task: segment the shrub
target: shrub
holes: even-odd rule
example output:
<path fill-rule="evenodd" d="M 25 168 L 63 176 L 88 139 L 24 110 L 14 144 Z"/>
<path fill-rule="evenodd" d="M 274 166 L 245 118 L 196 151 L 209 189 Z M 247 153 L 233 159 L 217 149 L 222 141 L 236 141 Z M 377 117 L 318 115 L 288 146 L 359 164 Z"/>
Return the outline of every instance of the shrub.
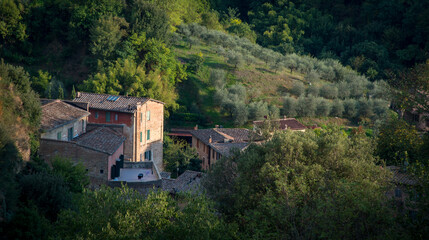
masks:
<path fill-rule="evenodd" d="M 338 97 L 338 91 L 337 87 L 334 86 L 330 84 L 325 84 L 327 85 L 323 85 L 320 90 L 320 96 L 330 99 L 334 99 Z"/>
<path fill-rule="evenodd" d="M 307 97 L 301 96 L 302 97 L 298 98 L 297 107 L 297 113 L 299 116 L 306 117 L 311 117 L 315 116 L 316 108 L 316 98 L 309 96 L 311 97 Z"/>
<path fill-rule="evenodd" d="M 307 96 L 311 96 L 315 97 L 319 96 L 319 92 L 320 90 L 318 86 L 314 84 L 311 84 L 307 89 Z"/>
<path fill-rule="evenodd" d="M 283 111 L 286 116 L 291 117 L 295 117 L 297 114 L 297 101 L 295 98 L 291 97 L 287 96 L 289 97 L 285 97 L 283 105 Z"/>
<path fill-rule="evenodd" d="M 321 98 L 317 98 L 317 104 L 316 111 L 316 115 L 321 117 L 325 116 L 329 116 L 331 108 L 331 104 L 328 100 Z"/>
<path fill-rule="evenodd" d="M 291 90 L 290 91 L 292 94 L 298 97 L 302 95 L 305 91 L 305 87 L 303 83 L 299 81 L 295 81 Z"/>
<path fill-rule="evenodd" d="M 353 99 L 347 99 L 343 101 L 344 109 L 344 116 L 348 118 L 353 118 L 357 116 L 358 112 L 357 105 L 357 101 Z"/>
<path fill-rule="evenodd" d="M 330 115 L 334 117 L 342 117 L 344 111 L 344 107 L 342 102 L 338 99 L 333 102 Z"/>
<path fill-rule="evenodd" d="M 261 101 L 258 102 L 253 102 L 249 104 L 248 112 L 249 114 L 249 119 L 252 120 L 260 120 L 264 119 L 264 117 L 269 115 L 268 103 Z"/>

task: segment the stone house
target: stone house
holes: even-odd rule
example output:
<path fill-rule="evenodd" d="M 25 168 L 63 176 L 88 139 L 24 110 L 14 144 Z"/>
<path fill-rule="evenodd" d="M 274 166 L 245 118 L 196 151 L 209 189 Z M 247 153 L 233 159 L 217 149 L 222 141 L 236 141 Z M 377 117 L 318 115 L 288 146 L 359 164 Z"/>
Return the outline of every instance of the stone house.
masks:
<path fill-rule="evenodd" d="M 66 158 L 76 163 L 81 162 L 85 167 L 90 180 L 90 187 L 96 188 L 107 183 L 112 177 L 112 169 L 114 169 L 123 152 L 125 137 L 119 134 L 115 131 L 106 127 L 100 127 L 82 134 L 70 141 L 66 141 L 53 139 L 41 139 L 39 153 L 41 158 L 48 162 L 52 161 L 56 157 Z"/>
<path fill-rule="evenodd" d="M 86 125 L 88 121 L 88 117 L 90 114 L 88 111 L 84 110 L 85 105 L 81 105 L 82 108 L 74 106 L 67 101 L 42 99 L 41 102 L 42 115 L 41 124 L 41 139 L 51 139 L 58 140 L 69 141 L 85 132 Z"/>
<path fill-rule="evenodd" d="M 108 124 L 121 124 L 125 127 L 123 133 L 126 138 L 124 145 L 124 151 L 125 159 L 135 162 L 142 161 L 153 161 L 160 172 L 163 168 L 162 160 L 163 156 L 163 142 L 164 120 L 164 103 L 156 100 L 146 98 L 134 97 L 78 92 L 76 97 L 72 102 L 81 103 L 89 103 L 89 111 L 91 114 L 88 119 L 88 123 Z"/>
<path fill-rule="evenodd" d="M 282 119 L 272 120 L 267 120 L 255 121 L 253 122 L 255 131 L 260 130 L 260 128 L 264 126 L 264 124 L 265 124 L 269 123 L 272 127 L 273 128 L 280 130 L 284 130 L 301 131 L 303 132 L 308 128 L 302 124 L 294 118 L 286 118 L 286 117 Z"/>
<path fill-rule="evenodd" d="M 385 194 L 395 202 L 396 206 L 399 210 L 403 212 L 407 211 L 411 216 L 415 215 L 417 210 L 414 205 L 415 205 L 415 199 L 418 197 L 415 190 L 416 186 L 420 183 L 414 177 L 406 172 L 407 171 L 396 166 L 387 166 L 386 168 L 392 172 L 392 177 L 390 181 L 394 186 Z"/>
<path fill-rule="evenodd" d="M 200 160 L 202 161 L 202 169 L 207 170 L 221 158 L 229 156 L 233 149 L 240 151 L 244 150 L 249 145 L 249 141 L 250 131 L 246 129 L 234 128 L 215 128 L 211 129 L 199 129 L 190 131 L 192 138 L 192 147 L 196 149 Z"/>

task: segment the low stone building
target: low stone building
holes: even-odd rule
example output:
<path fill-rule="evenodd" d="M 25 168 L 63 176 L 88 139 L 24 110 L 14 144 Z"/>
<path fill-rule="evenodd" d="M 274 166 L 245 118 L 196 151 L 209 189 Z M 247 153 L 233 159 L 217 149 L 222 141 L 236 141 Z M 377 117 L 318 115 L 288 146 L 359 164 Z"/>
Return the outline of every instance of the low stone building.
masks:
<path fill-rule="evenodd" d="M 248 129 L 232 128 L 214 128 L 212 129 L 200 129 L 189 131 L 192 135 L 192 147 L 196 149 L 199 156 L 199 158 L 202 162 L 202 169 L 206 170 L 210 168 L 213 164 L 223 156 L 227 156 L 235 149 L 239 151 L 244 150 L 249 144 L 249 137 L 251 133 Z"/>
<path fill-rule="evenodd" d="M 82 134 L 70 141 L 57 140 L 53 139 L 41 139 L 39 152 L 41 159 L 49 162 L 58 157 L 66 158 L 76 163 L 81 162 L 85 167 L 90 180 L 90 187 L 96 188 L 107 183 L 112 177 L 112 169 L 114 169 L 117 162 L 123 154 L 123 149 L 125 137 L 121 135 L 109 128 L 104 127 L 100 127 Z"/>
<path fill-rule="evenodd" d="M 78 92 L 76 97 L 72 102 L 81 103 L 89 102 L 89 110 L 91 114 L 89 118 L 89 123 L 108 124 L 120 124 L 124 125 L 124 129 L 123 133 L 126 138 L 124 146 L 124 151 L 125 159 L 136 162 L 141 161 L 153 161 L 161 171 L 163 167 L 162 159 L 163 157 L 163 142 L 164 120 L 164 103 L 156 100 L 146 98 L 134 97 Z"/>
<path fill-rule="evenodd" d="M 86 131 L 86 126 L 90 113 L 83 108 L 77 107 L 71 104 L 66 101 L 58 100 L 53 100 L 41 99 L 42 106 L 41 131 L 41 139 L 53 139 L 57 140 L 70 141 L 74 138 L 82 134 Z"/>

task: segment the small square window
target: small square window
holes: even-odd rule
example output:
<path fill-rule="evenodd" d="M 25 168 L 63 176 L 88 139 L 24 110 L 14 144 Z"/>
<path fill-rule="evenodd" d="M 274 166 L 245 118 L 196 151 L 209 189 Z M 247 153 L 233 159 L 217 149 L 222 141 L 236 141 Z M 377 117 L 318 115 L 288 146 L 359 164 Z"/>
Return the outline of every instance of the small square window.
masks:
<path fill-rule="evenodd" d="M 118 121 L 118 114 L 115 114 L 115 121 Z"/>
<path fill-rule="evenodd" d="M 110 122 L 111 118 L 110 120 L 111 115 L 110 117 L 110 112 L 106 112 L 106 122 Z"/>
<path fill-rule="evenodd" d="M 99 115 L 99 113 L 97 112 L 95 112 L 95 118 L 98 119 Z"/>
<path fill-rule="evenodd" d="M 150 130 L 147 130 L 147 140 L 150 140 Z"/>
<path fill-rule="evenodd" d="M 104 172 L 105 171 L 101 169 L 100 172 L 100 174 L 103 174 Z"/>

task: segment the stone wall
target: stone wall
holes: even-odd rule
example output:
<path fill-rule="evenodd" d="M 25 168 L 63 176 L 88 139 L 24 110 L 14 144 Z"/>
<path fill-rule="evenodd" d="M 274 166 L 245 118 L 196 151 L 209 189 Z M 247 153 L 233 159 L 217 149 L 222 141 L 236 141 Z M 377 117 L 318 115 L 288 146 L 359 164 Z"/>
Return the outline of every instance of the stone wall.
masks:
<path fill-rule="evenodd" d="M 62 141 L 46 139 L 40 139 L 40 145 L 39 152 L 41 159 L 50 162 L 57 156 L 70 159 L 75 163 L 80 162 L 86 167 L 87 173 L 90 179 L 90 187 L 95 188 L 107 183 L 109 170 L 108 167 L 108 154 L 89 149 L 78 145 L 74 142 Z"/>

